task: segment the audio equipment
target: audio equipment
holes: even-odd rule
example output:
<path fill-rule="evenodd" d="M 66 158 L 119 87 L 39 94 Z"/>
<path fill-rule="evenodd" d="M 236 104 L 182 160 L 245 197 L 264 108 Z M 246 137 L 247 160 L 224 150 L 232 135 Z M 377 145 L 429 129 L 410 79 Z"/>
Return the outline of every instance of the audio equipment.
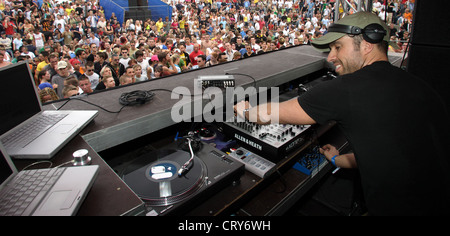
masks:
<path fill-rule="evenodd" d="M 450 27 L 429 27 L 437 22 L 445 22 L 447 19 L 446 11 L 450 6 L 450 1 L 434 1 L 416 0 L 413 15 L 414 16 L 411 34 L 409 49 L 407 59 L 407 71 L 421 78 L 437 91 L 443 99 L 446 104 L 448 110 L 450 110 L 450 93 L 447 92 L 450 85 L 450 80 L 445 76 L 448 72 L 446 66 L 450 64 L 450 58 L 447 56 L 450 51 Z M 432 37 L 429 35 L 436 35 L 436 37 Z"/>
<path fill-rule="evenodd" d="M 320 153 L 319 148 L 318 146 L 314 146 L 308 151 L 301 156 L 298 161 L 294 164 L 293 168 L 298 170 L 307 175 L 313 176 L 319 172 L 327 163 L 327 161 L 324 155 Z"/>
<path fill-rule="evenodd" d="M 128 19 L 139 20 L 146 21 L 146 20 L 151 18 L 152 14 L 151 15 L 151 11 L 149 8 L 149 4 L 147 0 L 128 0 L 128 7 L 126 11 L 124 16 L 125 20 Z"/>
<path fill-rule="evenodd" d="M 221 88 L 234 87 L 235 85 L 235 80 L 233 76 L 234 75 L 219 75 L 215 76 L 209 75 L 205 75 L 207 76 L 198 76 L 197 81 L 197 86 L 200 88 L 205 89 L 209 87 L 216 87 Z"/>
<path fill-rule="evenodd" d="M 236 149 L 236 150 L 229 154 L 229 156 L 245 165 L 245 169 L 249 171 L 262 178 L 265 178 L 269 176 L 276 170 L 275 165 L 274 163 L 269 161 L 262 157 L 254 153 L 253 153 L 242 147 L 240 147 Z"/>
<path fill-rule="evenodd" d="M 228 155 L 206 143 L 196 140 L 194 136 L 180 138 L 180 139 L 158 150 L 147 153 L 133 160 L 126 168 L 121 177 L 124 181 L 145 203 L 148 211 L 148 215 L 181 215 L 188 212 L 199 202 L 212 195 L 225 186 L 239 180 L 245 169 L 244 165 L 232 159 Z M 185 151 L 179 148 L 187 148 L 183 143 L 187 143 L 189 151 Z M 195 152 L 192 148 L 193 144 L 197 149 Z"/>
<path fill-rule="evenodd" d="M 366 41 L 374 44 L 382 42 L 382 41 L 384 37 L 387 33 L 385 29 L 379 24 L 374 23 L 368 25 L 363 29 L 359 28 L 361 27 L 339 24 L 331 24 L 328 29 L 328 32 L 333 32 L 344 33 L 353 35 L 357 35 L 362 34 L 364 39 Z"/>
<path fill-rule="evenodd" d="M 244 146 L 253 152 L 275 163 L 284 158 L 286 154 L 290 153 L 305 142 L 305 137 L 304 132 L 310 129 L 310 125 L 299 125 L 279 124 L 261 125 L 247 121 L 243 122 L 237 122 L 236 119 L 233 121 L 223 123 L 223 132 L 230 138 L 235 139 Z"/>

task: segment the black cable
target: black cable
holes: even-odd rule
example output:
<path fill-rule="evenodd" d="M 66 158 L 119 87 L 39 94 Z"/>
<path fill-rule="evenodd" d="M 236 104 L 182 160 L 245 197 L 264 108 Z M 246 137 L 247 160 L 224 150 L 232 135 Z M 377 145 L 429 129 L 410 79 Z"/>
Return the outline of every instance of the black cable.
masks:
<path fill-rule="evenodd" d="M 71 100 L 67 99 L 60 107 L 55 110 L 59 110 L 64 106 Z"/>
<path fill-rule="evenodd" d="M 150 91 L 136 90 L 135 91 L 124 93 L 120 96 L 119 101 L 119 103 L 125 106 L 131 106 L 140 104 L 144 104 L 149 101 L 152 100 L 155 94 Z"/>
<path fill-rule="evenodd" d="M 278 179 L 280 182 L 282 186 L 283 187 L 279 190 L 274 190 L 275 193 L 280 194 L 286 192 L 287 188 L 287 182 L 283 175 L 281 174 L 279 170 L 277 170 L 276 173 L 279 174 L 280 178 Z"/>
<path fill-rule="evenodd" d="M 406 55 L 406 54 L 409 49 L 410 43 L 410 39 L 412 38 L 409 38 L 404 52 L 401 63 L 400 62 L 400 67 L 401 69 L 404 62 Z M 406 66 L 405 67 L 406 69 Z"/>
<path fill-rule="evenodd" d="M 203 93 L 197 94 L 189 94 L 177 93 L 168 89 L 150 89 L 152 90 L 148 90 L 148 92 L 157 91 L 163 91 L 173 93 L 178 95 L 189 96 L 193 97 L 198 96 L 203 96 Z"/>
<path fill-rule="evenodd" d="M 81 101 L 94 106 L 99 108 L 109 113 L 120 113 L 125 106 L 126 108 L 126 105 L 122 106 L 118 111 L 111 111 L 104 108 L 100 106 L 90 102 L 77 98 L 74 98 L 70 100 L 76 100 Z"/>
<path fill-rule="evenodd" d="M 147 91 L 141 90 L 136 90 L 131 92 L 125 93 L 122 94 L 119 99 L 119 103 L 123 105 L 118 111 L 111 111 L 93 103 L 83 100 L 79 97 L 75 97 L 67 98 L 65 102 L 59 107 L 55 110 L 59 110 L 66 105 L 69 101 L 74 100 L 76 100 L 81 101 L 99 108 L 109 113 L 120 113 L 124 107 L 129 106 L 137 105 L 140 104 L 144 104 L 149 101 L 153 98 L 155 94 L 154 95 L 153 91 L 162 91 L 174 93 L 173 91 L 166 89 L 152 89 Z M 197 96 L 203 94 L 190 94 L 188 95 L 192 97 Z M 182 95 L 187 95 L 189 94 L 181 94 L 177 93 L 175 94 Z"/>
<path fill-rule="evenodd" d="M 230 73 L 226 72 L 225 75 L 239 75 L 246 76 L 252 79 L 254 83 L 254 87 L 256 88 L 256 79 L 253 77 L 249 75 L 240 73 Z"/>
<path fill-rule="evenodd" d="M 94 106 L 99 108 L 109 113 L 120 113 L 123 108 L 127 106 L 126 105 L 122 106 L 120 110 L 118 111 L 111 111 L 104 108 L 100 106 L 90 102 L 80 99 L 81 98 L 79 98 L 74 97 L 67 99 L 61 106 L 56 109 L 57 110 L 59 110 L 66 105 L 69 101 L 74 100 L 76 100 L 81 101 Z"/>
<path fill-rule="evenodd" d="M 172 91 L 168 89 L 164 89 L 160 88 L 161 89 L 155 89 L 147 90 L 150 92 L 157 91 L 161 91 L 172 92 Z M 183 93 L 182 95 L 184 95 Z"/>

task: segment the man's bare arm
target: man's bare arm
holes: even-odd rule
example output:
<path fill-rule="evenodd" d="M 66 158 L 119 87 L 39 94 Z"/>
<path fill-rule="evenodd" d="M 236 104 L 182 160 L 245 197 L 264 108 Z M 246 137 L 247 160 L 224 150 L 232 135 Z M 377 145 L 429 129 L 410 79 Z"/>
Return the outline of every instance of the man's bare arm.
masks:
<path fill-rule="evenodd" d="M 308 124 L 315 124 L 316 122 L 302 109 L 297 100 L 297 98 L 296 98 L 280 103 L 273 103 L 261 104 L 255 107 L 250 107 L 249 102 L 242 101 L 236 104 L 234 108 L 237 114 L 242 117 L 245 115 L 245 118 L 252 122 L 260 124 L 280 123 L 283 124 L 299 124 L 303 125 Z M 248 112 L 244 112 L 245 109 L 249 109 Z"/>

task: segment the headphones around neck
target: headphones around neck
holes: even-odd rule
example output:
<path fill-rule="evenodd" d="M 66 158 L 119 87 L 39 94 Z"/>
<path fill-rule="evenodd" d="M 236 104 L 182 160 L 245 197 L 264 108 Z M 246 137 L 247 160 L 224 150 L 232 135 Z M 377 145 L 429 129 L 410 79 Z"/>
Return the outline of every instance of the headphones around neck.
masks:
<path fill-rule="evenodd" d="M 370 43 L 376 44 L 382 42 L 384 37 L 387 33 L 385 29 L 379 24 L 375 23 L 367 25 L 364 29 L 359 28 L 361 27 L 347 25 L 337 24 L 331 24 L 328 29 L 328 32 L 336 32 L 349 34 L 353 35 L 357 35 L 362 34 L 364 39 L 365 40 Z"/>

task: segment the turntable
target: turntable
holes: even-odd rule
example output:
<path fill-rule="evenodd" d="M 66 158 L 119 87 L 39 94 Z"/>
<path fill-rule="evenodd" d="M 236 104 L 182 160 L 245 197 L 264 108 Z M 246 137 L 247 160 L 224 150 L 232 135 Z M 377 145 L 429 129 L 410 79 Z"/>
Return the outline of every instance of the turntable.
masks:
<path fill-rule="evenodd" d="M 239 179 L 244 172 L 244 166 L 238 162 L 234 161 L 224 153 L 208 144 L 198 140 L 193 141 L 190 146 L 188 140 L 184 138 L 156 151 L 150 152 L 139 157 L 130 164 L 126 169 L 122 177 L 125 183 L 151 208 L 154 215 L 182 215 L 189 211 L 197 203 L 213 194 L 219 189 Z"/>
<path fill-rule="evenodd" d="M 224 151 L 229 150 L 229 148 L 236 146 L 236 141 L 232 139 L 230 139 L 224 140 L 226 139 L 224 135 L 216 125 L 210 124 L 203 124 L 201 128 L 193 132 L 200 138 L 200 140 L 211 145 L 220 150 Z"/>

